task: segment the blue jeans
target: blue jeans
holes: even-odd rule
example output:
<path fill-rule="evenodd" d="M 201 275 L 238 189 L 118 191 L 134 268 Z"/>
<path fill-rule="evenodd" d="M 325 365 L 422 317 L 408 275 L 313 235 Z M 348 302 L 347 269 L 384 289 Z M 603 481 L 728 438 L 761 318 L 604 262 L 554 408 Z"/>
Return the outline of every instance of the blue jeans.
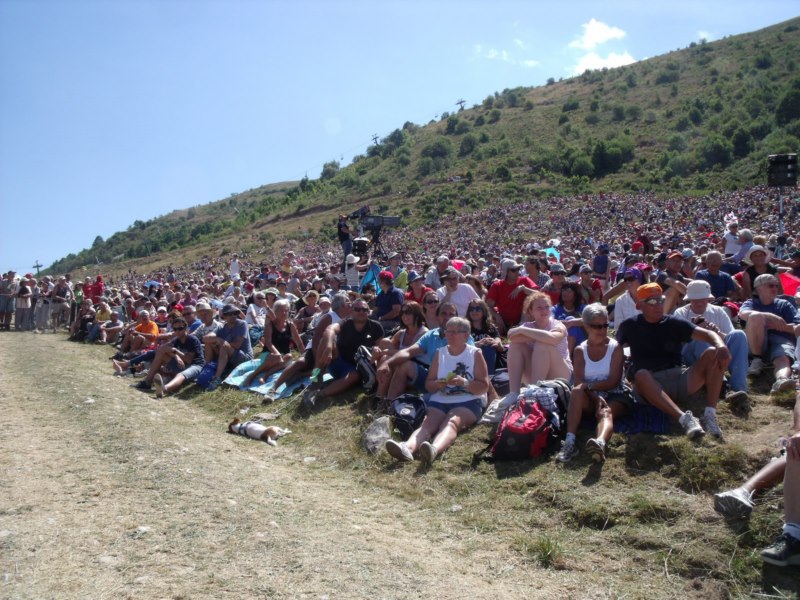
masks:
<path fill-rule="evenodd" d="M 732 391 L 748 391 L 747 376 L 749 347 L 745 333 L 741 330 L 735 330 L 722 338 L 732 357 L 728 369 L 730 373 L 730 386 Z M 710 347 L 707 343 L 694 340 L 684 345 L 682 352 L 682 357 L 686 365 L 691 365 L 698 360 L 701 354 Z"/>

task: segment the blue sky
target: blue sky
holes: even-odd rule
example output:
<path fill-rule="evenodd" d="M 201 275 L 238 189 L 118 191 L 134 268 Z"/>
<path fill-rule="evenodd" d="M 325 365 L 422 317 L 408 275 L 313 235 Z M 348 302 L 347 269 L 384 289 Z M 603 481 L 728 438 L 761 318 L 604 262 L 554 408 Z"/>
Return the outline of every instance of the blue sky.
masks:
<path fill-rule="evenodd" d="M 336 159 L 345 164 L 371 144 L 371 135 L 384 136 L 407 121 L 423 125 L 465 98 L 468 107 L 507 87 L 543 85 L 549 77 L 565 78 L 590 68 L 611 67 L 662 54 L 703 38 L 713 40 L 765 27 L 797 16 L 798 4 L 789 0 L 734 1 L 607 2 L 459 1 L 193 1 L 0 0 L 0 273 L 12 268 L 24 274 L 37 259 L 43 265 L 90 246 L 98 234 L 106 238 L 133 223 L 272 182 L 318 177 L 324 162 Z"/>

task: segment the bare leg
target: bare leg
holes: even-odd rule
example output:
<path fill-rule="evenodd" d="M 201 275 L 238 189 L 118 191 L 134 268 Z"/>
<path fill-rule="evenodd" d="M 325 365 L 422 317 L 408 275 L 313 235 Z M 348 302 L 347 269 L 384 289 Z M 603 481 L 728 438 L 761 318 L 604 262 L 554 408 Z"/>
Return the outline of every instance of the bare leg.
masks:
<path fill-rule="evenodd" d="M 432 443 L 439 455 L 452 445 L 457 437 L 458 433 L 473 424 L 478 419 L 473 412 L 463 407 L 459 407 L 448 412 L 445 420 L 441 425 Z"/>
<path fill-rule="evenodd" d="M 683 411 L 672 401 L 649 371 L 642 369 L 637 371 L 634 377 L 634 382 L 636 389 L 643 398 L 649 403 L 673 418 L 678 419 L 683 415 Z"/>
<path fill-rule="evenodd" d="M 687 385 L 689 394 L 695 393 L 705 386 L 706 390 L 706 404 L 710 407 L 716 407 L 722 386 L 724 373 L 718 367 L 714 357 L 716 349 L 708 348 L 703 353 L 698 360 L 690 368 L 688 372 L 688 381 Z"/>
<path fill-rule="evenodd" d="M 518 394 L 520 392 L 523 380 L 532 383 L 530 374 L 532 350 L 527 343 L 512 342 L 508 351 L 508 359 L 509 392 Z"/>
<path fill-rule="evenodd" d="M 570 379 L 571 373 L 566 363 L 557 350 L 556 346 L 542 343 L 536 343 L 533 349 L 531 360 L 530 384 L 537 381 L 556 378 Z"/>
<path fill-rule="evenodd" d="M 427 412 L 419 429 L 413 432 L 405 444 L 411 452 L 414 453 L 420 444 L 431 439 L 440 428 L 446 417 L 445 413 L 435 408 L 431 408 Z"/>

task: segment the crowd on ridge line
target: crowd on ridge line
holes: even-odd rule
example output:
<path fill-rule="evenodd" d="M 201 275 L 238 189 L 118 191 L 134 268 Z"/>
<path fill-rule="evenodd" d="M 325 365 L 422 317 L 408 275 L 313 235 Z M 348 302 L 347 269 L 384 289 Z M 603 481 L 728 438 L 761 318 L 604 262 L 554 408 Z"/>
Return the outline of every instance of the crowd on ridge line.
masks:
<path fill-rule="evenodd" d="M 237 254 L 142 276 L 135 273 L 106 283 L 101 275 L 73 283 L 70 276 L 36 278 L 7 271 L 0 287 L 0 326 L 41 332 L 67 326 L 72 340 L 118 344 L 113 364 L 118 373 L 147 372 L 137 387 L 163 396 L 196 379 L 207 363 L 216 363 L 208 387 L 215 390 L 232 369 L 252 361 L 247 384 L 265 385 L 268 398 L 281 386 L 311 372 L 328 372 L 333 379 L 324 386 L 318 381 L 304 392 L 304 404 L 312 409 L 322 397 L 336 395 L 360 382 L 355 353 L 367 345 L 377 372 L 377 399 L 393 399 L 411 387 L 425 393 L 428 410 L 422 425 L 407 441 L 387 441 L 386 449 L 397 460 L 434 462 L 453 443 L 460 431 L 478 422 L 496 422 L 527 386 L 545 379 L 564 378 L 573 384 L 564 440 L 555 460 L 566 463 L 579 453 L 576 434 L 583 413 L 596 416 L 599 426 L 584 448 L 594 460 L 603 461 L 615 420 L 643 401 L 676 420 L 688 437 L 724 436 L 715 415 L 719 397 L 741 413 L 749 409 L 748 380 L 771 366 L 775 374 L 771 395 L 795 397 L 797 340 L 800 329 L 796 295 L 800 266 L 800 239 L 795 240 L 796 214 L 790 210 L 785 236 L 778 235 L 774 199 L 765 187 L 710 198 L 659 201 L 646 195 L 594 198 L 559 214 L 559 208 L 577 203 L 553 201 L 548 240 L 503 243 L 508 222 L 523 231 L 534 222 L 525 203 L 450 218 L 451 228 L 394 231 L 382 237 L 384 246 L 395 249 L 382 260 L 363 252 L 354 255 L 354 234 L 344 214 L 337 229 L 341 251 L 323 247 L 304 248 L 301 256 L 288 249 L 280 260 L 255 262 Z M 798 564 L 800 548 L 796 481 L 800 420 L 796 404 L 793 429 L 780 470 L 755 479 L 761 483 L 786 478 L 787 524 L 783 534 L 762 556 L 776 564 Z M 742 487 L 716 495 L 715 508 L 727 516 L 748 512 L 757 487 L 749 480 Z M 499 399 L 489 377 L 501 365 L 507 365 L 510 392 Z M 689 396 L 705 387 L 706 407 L 699 419 L 685 408 Z M 262 361 L 253 361 L 256 347 L 263 346 Z"/>

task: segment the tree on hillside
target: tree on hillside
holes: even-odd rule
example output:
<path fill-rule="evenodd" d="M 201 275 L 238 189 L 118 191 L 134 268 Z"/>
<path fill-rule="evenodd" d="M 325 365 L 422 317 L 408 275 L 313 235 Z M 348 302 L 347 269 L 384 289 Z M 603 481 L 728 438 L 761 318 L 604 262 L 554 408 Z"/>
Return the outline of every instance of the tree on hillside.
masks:
<path fill-rule="evenodd" d="M 795 80 L 790 88 L 783 96 L 778 103 L 775 113 L 776 122 L 780 125 L 784 125 L 795 119 L 800 118 L 800 80 Z"/>
<path fill-rule="evenodd" d="M 320 177 L 321 180 L 325 180 L 333 178 L 340 170 L 340 165 L 338 161 L 334 160 L 324 164 Z"/>

